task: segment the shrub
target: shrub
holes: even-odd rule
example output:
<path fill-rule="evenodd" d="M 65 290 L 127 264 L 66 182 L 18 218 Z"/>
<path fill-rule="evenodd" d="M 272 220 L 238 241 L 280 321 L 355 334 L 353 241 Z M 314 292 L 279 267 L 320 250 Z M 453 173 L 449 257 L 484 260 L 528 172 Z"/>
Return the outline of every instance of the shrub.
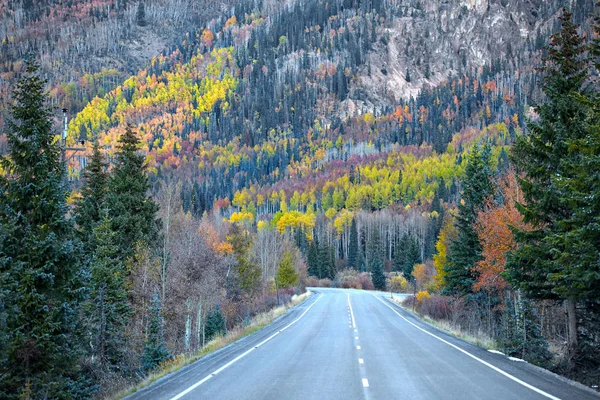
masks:
<path fill-rule="evenodd" d="M 431 296 L 427 291 L 420 291 L 416 293 L 416 298 L 418 303 L 423 303 L 423 301 L 428 300 L 432 297 Z"/>
<path fill-rule="evenodd" d="M 387 284 L 388 290 L 392 291 L 393 292 L 405 292 L 407 287 L 408 282 L 407 281 L 402 275 L 398 274 L 397 275 L 393 275 L 388 278 L 387 280 Z"/>

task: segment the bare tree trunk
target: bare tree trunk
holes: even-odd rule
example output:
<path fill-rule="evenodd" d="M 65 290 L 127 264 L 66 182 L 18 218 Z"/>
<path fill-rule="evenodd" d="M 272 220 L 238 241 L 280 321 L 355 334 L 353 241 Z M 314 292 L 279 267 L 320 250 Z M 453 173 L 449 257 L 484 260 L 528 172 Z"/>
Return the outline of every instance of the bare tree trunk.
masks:
<path fill-rule="evenodd" d="M 197 307 L 197 333 L 196 331 L 197 337 L 196 345 L 199 350 L 204 345 L 204 341 L 203 336 L 204 332 L 203 325 L 204 327 L 203 320 L 202 305 L 202 301 L 201 298 L 198 302 Z M 202 339 L 201 341 L 201 337 L 202 335 Z"/>
<path fill-rule="evenodd" d="M 577 330 L 576 303 L 573 299 L 566 299 L 567 325 L 568 338 L 567 349 L 567 365 L 569 369 L 574 368 L 574 359 L 578 345 Z"/>

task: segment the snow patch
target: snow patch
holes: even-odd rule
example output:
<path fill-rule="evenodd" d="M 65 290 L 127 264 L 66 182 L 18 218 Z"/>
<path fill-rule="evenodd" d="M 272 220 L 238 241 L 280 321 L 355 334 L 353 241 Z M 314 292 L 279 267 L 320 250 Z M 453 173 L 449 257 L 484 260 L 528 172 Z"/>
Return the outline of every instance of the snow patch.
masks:
<path fill-rule="evenodd" d="M 517 362 L 525 362 L 526 364 L 526 361 L 522 359 L 513 357 L 509 357 L 508 356 L 509 360 Z"/>

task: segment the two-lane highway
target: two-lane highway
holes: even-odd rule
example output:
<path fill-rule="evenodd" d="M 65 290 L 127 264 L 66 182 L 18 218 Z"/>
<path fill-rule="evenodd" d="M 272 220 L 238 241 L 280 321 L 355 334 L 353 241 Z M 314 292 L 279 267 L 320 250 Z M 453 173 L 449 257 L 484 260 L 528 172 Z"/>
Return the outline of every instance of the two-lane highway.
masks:
<path fill-rule="evenodd" d="M 456 339 L 417 320 L 378 294 L 357 290 L 315 289 L 315 295 L 266 328 L 181 370 L 162 379 L 132 395 L 128 399 L 208 399 L 212 400 L 229 399 L 448 399 L 600 399 L 595 393 L 574 385 L 563 379 L 522 362 L 517 362 Z"/>

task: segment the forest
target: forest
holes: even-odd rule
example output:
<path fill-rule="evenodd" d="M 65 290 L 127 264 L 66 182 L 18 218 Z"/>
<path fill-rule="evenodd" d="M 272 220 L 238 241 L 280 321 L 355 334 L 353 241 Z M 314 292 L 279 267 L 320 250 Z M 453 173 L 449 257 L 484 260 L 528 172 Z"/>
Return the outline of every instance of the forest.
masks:
<path fill-rule="evenodd" d="M 214 339 L 304 292 L 306 285 L 414 293 L 407 307 L 502 351 L 593 386 L 600 384 L 600 249 L 598 197 L 600 170 L 599 92 L 600 23 L 598 5 L 582 0 L 563 10 L 560 1 L 549 2 L 544 13 L 549 22 L 480 66 L 459 51 L 451 75 L 435 84 L 423 84 L 415 97 L 389 97 L 378 105 L 363 84 L 375 70 L 384 75 L 390 67 L 371 64 L 394 22 L 408 18 L 425 23 L 430 7 L 422 2 L 371 0 L 306 1 L 302 3 L 234 2 L 216 12 L 171 7 L 167 2 L 48 2 L 47 7 L 20 7 L 9 0 L 0 3 L 24 36 L 9 35 L 8 18 L 3 23 L 1 98 L 3 102 L 0 177 L 0 342 L 0 396 L 4 398 L 107 398 L 176 361 L 182 355 L 199 353 Z M 76 18 L 97 22 L 95 31 L 126 36 L 104 40 L 110 46 L 136 37 L 150 21 L 161 21 L 168 13 L 182 30 L 162 54 L 128 61 L 129 47 L 109 50 L 93 47 L 77 51 L 77 57 L 116 51 L 124 62 L 88 66 L 70 61 L 65 38 L 40 21 L 63 19 L 70 30 L 82 29 Z M 411 41 L 402 52 L 416 64 L 404 74 L 405 83 L 430 82 L 440 74 L 426 44 Z M 85 144 L 85 151 L 62 151 L 54 109 L 59 105 L 72 111 L 65 145 Z M 69 63 L 77 80 L 66 80 L 46 71 Z M 55 46 L 51 62 L 46 55 L 45 40 Z"/>

